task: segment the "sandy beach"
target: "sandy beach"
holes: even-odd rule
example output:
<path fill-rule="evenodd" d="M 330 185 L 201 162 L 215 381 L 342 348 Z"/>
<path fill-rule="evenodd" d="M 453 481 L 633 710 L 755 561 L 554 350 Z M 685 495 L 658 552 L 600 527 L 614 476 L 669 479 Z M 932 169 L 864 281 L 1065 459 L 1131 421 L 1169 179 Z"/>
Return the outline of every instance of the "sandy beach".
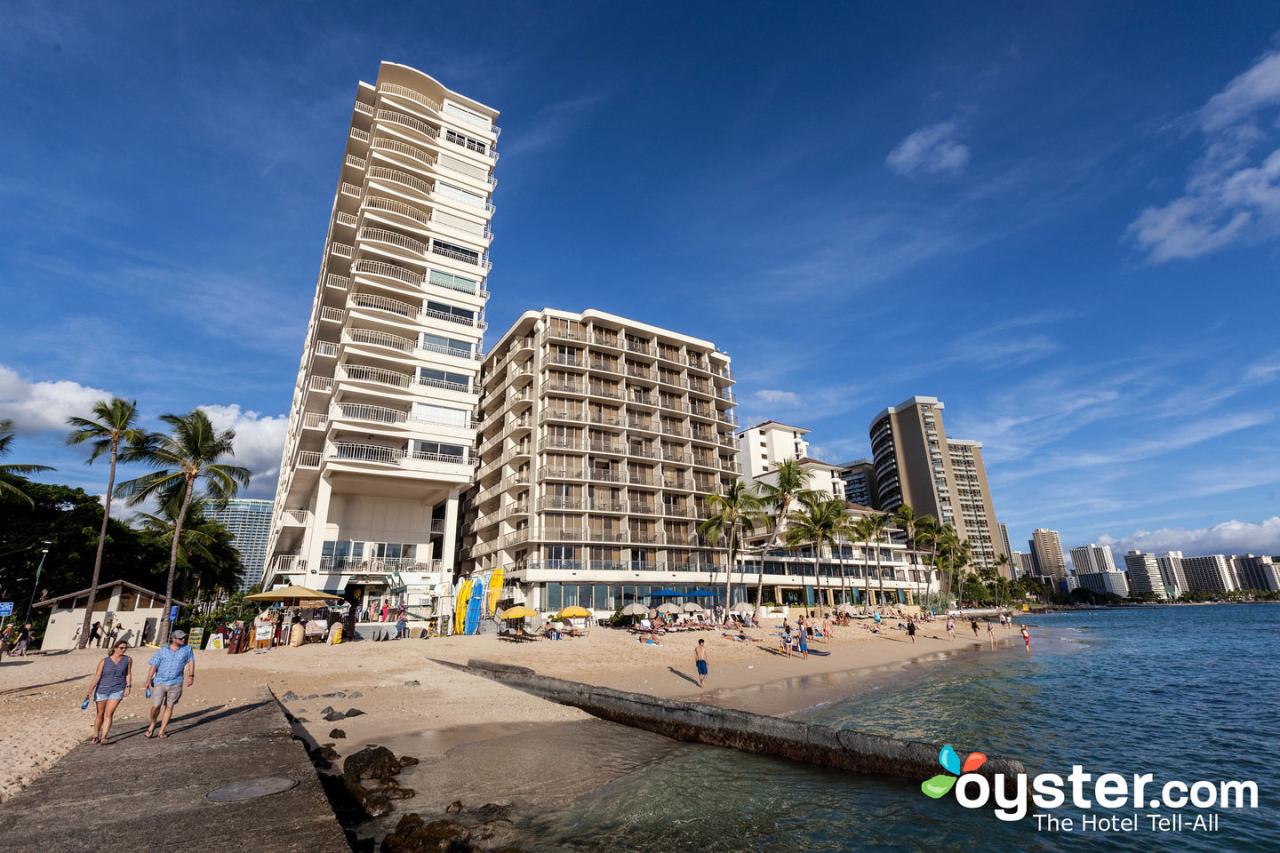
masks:
<path fill-rule="evenodd" d="M 711 631 L 666 635 L 650 646 L 623 631 L 595 628 L 584 638 L 512 644 L 491 635 L 275 649 L 235 656 L 209 651 L 198 652 L 196 685 L 186 691 L 174 724 L 184 712 L 248 702 L 264 684 L 280 696 L 314 743 L 332 743 L 342 757 L 369 743 L 380 743 L 428 762 L 452 751 L 490 744 L 507 756 L 535 730 L 540 742 L 554 742 L 575 726 L 610 727 L 574 709 L 559 706 L 435 663 L 487 659 L 529 667 L 544 674 L 665 697 L 683 697 L 777 715 L 864 689 L 915 661 L 988 648 L 985 626 L 976 641 L 963 623 L 955 641 L 948 641 L 941 622 L 926 624 L 914 645 L 901 630 L 872 635 L 861 623 L 837 629 L 832 642 L 814 644 L 831 655 L 787 658 L 780 653 L 772 626 L 747 632 L 753 639 L 741 643 Z M 91 712 L 78 709 L 100 651 L 86 650 L 3 660 L 0 671 L 0 802 L 22 788 L 75 744 L 90 737 Z M 149 650 L 133 650 L 136 690 L 117 711 L 115 731 L 122 732 L 145 724 L 147 704 L 141 692 Z M 699 637 L 708 643 L 711 668 L 706 690 L 697 689 L 692 654 Z M 321 720 L 325 708 L 365 712 L 335 723 Z M 470 776 L 485 775 L 482 753 L 469 760 Z M 1016 642 L 1017 630 L 996 629 L 1000 643 Z M 420 787 L 421 808 L 439 799 Z M 451 790 L 446 778 L 434 774 L 441 796 Z M 346 738 L 329 737 L 334 727 L 344 730 Z M 580 783 L 557 788 L 571 794 Z"/>

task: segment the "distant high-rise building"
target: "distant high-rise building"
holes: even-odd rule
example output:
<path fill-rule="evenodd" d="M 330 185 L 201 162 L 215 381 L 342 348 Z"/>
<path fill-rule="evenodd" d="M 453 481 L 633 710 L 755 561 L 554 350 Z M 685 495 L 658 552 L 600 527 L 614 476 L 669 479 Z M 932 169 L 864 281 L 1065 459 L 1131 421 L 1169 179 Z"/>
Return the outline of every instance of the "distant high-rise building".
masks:
<path fill-rule="evenodd" d="M 231 499 L 223 509 L 211 509 L 206 512 L 207 517 L 222 524 L 234 538 L 234 543 L 241 556 L 243 571 L 238 589 L 242 592 L 262 582 L 268 543 L 270 539 L 273 502 L 269 500 L 247 499 Z"/>
<path fill-rule="evenodd" d="M 920 515 L 932 515 L 942 523 L 952 525 L 960 537 L 970 542 L 976 567 L 995 567 L 997 558 L 1006 552 L 997 532 L 997 523 L 981 452 L 981 442 L 947 438 L 942 417 L 943 403 L 933 397 L 916 396 L 883 411 L 871 422 L 870 435 L 873 458 L 877 508 L 890 513 L 906 502 Z"/>
<path fill-rule="evenodd" d="M 1011 546 L 1011 542 L 1008 530 L 1007 525 L 1000 522 L 998 526 L 1000 534 L 1000 539 L 1004 549 L 1005 554 L 1009 556 L 1010 566 L 1015 568 L 1013 560 L 1013 556 L 1014 552 Z"/>
<path fill-rule="evenodd" d="M 1226 592 L 1238 589 L 1230 558 L 1225 555 L 1182 557 L 1182 566 L 1190 591 L 1209 592 Z"/>
<path fill-rule="evenodd" d="M 476 437 L 473 416 L 477 404 L 489 277 L 497 112 L 412 68 L 383 61 L 375 83 L 359 83 L 348 127 L 343 128 L 344 150 L 294 391 L 278 486 L 266 586 L 295 583 L 344 596 L 355 603 L 429 605 L 450 597 L 456 563 L 459 501 L 475 477 Z"/>
<path fill-rule="evenodd" d="M 1130 597 L 1126 574 L 1119 571 L 1106 571 L 1102 572 L 1080 574 L 1076 575 L 1080 587 L 1087 589 L 1099 595 L 1114 595 L 1124 598 Z"/>
<path fill-rule="evenodd" d="M 862 459 L 846 463 L 840 467 L 840 476 L 844 483 L 846 500 L 865 507 L 875 508 L 876 502 L 874 465 L 870 460 Z"/>
<path fill-rule="evenodd" d="M 1232 558 L 1233 568 L 1241 589 L 1272 591 L 1280 591 L 1280 577 L 1275 559 L 1270 556 L 1241 555 Z"/>
<path fill-rule="evenodd" d="M 1135 598 L 1150 597 L 1163 600 L 1168 598 L 1155 555 L 1131 549 L 1125 556 L 1128 583 L 1131 596 Z"/>
<path fill-rule="evenodd" d="M 810 430 L 771 421 L 764 421 L 741 431 L 736 437 L 738 448 L 738 467 L 743 480 L 748 483 L 772 481 L 781 462 L 797 461 L 810 477 L 805 488 L 834 497 L 845 498 L 844 484 L 838 466 L 809 457 L 809 443 L 803 438 Z"/>
<path fill-rule="evenodd" d="M 1174 598 L 1189 590 L 1188 582 L 1183 567 L 1183 553 L 1179 551 L 1168 551 L 1165 556 L 1158 557 L 1157 561 L 1165 587 L 1172 592 Z"/>
<path fill-rule="evenodd" d="M 1036 569 L 1034 559 L 1034 555 L 1030 552 L 1014 551 L 1011 562 L 1015 569 L 1015 577 L 1031 577 L 1036 575 Z"/>
<path fill-rule="evenodd" d="M 1092 544 L 1071 549 L 1072 565 L 1076 575 L 1106 572 L 1115 572 L 1116 568 L 1110 546 Z"/>
<path fill-rule="evenodd" d="M 1058 531 L 1042 528 L 1036 528 L 1029 543 L 1033 557 L 1035 575 L 1059 581 L 1066 575 L 1066 561 Z"/>

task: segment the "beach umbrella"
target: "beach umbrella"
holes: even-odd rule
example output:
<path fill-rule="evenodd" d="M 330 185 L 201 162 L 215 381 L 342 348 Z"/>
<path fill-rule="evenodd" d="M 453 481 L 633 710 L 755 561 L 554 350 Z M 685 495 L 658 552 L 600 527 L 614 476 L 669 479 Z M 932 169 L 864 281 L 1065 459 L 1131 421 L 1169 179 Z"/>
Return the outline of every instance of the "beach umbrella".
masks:
<path fill-rule="evenodd" d="M 649 595 L 650 598 L 675 597 L 685 597 L 685 593 L 671 589 L 664 589 L 651 592 Z"/>
<path fill-rule="evenodd" d="M 692 613 L 697 612 L 702 612 L 705 610 L 702 606 L 692 602 L 685 603 L 682 609 L 686 612 Z"/>
<path fill-rule="evenodd" d="M 755 609 L 754 605 L 744 601 L 736 604 L 731 607 L 731 612 L 744 613 L 753 613 Z"/>
<path fill-rule="evenodd" d="M 592 615 L 591 611 L 580 606 L 570 606 L 561 610 L 558 615 L 561 618 L 569 619 L 574 618 L 588 618 Z"/>
<path fill-rule="evenodd" d="M 504 620 L 519 619 L 523 619 L 537 616 L 537 612 L 527 606 L 519 605 L 503 611 L 500 618 Z"/>
<path fill-rule="evenodd" d="M 264 601 L 269 602 L 293 600 L 342 600 L 340 596 L 299 586 L 288 586 L 246 596 L 244 600 L 253 601 Z"/>
<path fill-rule="evenodd" d="M 656 608 L 659 613 L 670 614 L 675 614 L 681 612 L 681 606 L 673 603 L 664 603 Z"/>
<path fill-rule="evenodd" d="M 622 616 L 636 616 L 643 617 L 648 615 L 648 608 L 642 604 L 634 603 L 624 607 L 620 612 Z"/>
<path fill-rule="evenodd" d="M 716 594 L 708 590 L 698 589 L 700 590 L 695 590 L 685 593 L 685 597 L 690 598 L 713 598 Z"/>
<path fill-rule="evenodd" d="M 856 612 L 856 608 L 852 605 L 847 603 L 843 603 L 836 608 L 838 612 L 847 613 L 851 614 Z"/>

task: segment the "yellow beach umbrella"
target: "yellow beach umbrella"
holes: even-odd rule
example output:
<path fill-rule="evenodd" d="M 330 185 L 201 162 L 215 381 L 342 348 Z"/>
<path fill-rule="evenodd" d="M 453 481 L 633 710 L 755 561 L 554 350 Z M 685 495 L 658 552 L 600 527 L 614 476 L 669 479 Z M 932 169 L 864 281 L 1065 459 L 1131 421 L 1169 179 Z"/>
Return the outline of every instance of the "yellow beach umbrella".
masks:
<path fill-rule="evenodd" d="M 537 612 L 531 608 L 521 605 L 506 609 L 500 616 L 501 620 L 518 619 L 522 619 L 537 616 Z"/>
<path fill-rule="evenodd" d="M 592 615 L 591 611 L 580 606 L 570 606 L 561 610 L 558 615 L 561 618 L 588 618 Z"/>

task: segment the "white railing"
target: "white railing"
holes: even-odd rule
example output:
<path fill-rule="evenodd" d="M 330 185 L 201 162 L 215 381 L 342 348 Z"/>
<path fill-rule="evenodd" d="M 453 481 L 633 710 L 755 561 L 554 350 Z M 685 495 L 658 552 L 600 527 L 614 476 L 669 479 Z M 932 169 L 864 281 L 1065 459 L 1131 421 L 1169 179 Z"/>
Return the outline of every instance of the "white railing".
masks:
<path fill-rule="evenodd" d="M 432 246 L 432 252 L 439 255 L 471 264 L 480 266 L 484 265 L 481 262 L 482 257 L 480 253 L 457 249 L 433 241 Z"/>
<path fill-rule="evenodd" d="M 363 404 L 355 404 L 343 403 L 337 405 L 335 415 L 347 419 L 367 421 L 389 424 L 405 423 L 408 419 L 407 413 L 390 408 Z"/>
<path fill-rule="evenodd" d="M 391 83 L 382 83 L 379 87 L 379 91 L 405 98 L 406 99 L 437 112 L 441 111 L 441 105 L 425 96 L 413 90 L 406 87 Z"/>
<path fill-rule="evenodd" d="M 466 393 L 471 390 L 469 385 L 445 380 L 441 380 L 425 377 L 419 377 L 418 382 L 421 385 Z"/>
<path fill-rule="evenodd" d="M 326 286 L 334 287 L 345 290 L 350 288 L 350 278 L 348 277 L 332 273 L 326 275 Z"/>
<path fill-rule="evenodd" d="M 380 121 L 385 121 L 410 128 L 433 140 L 438 138 L 439 133 L 436 128 L 409 115 L 391 110 L 378 109 L 375 117 Z"/>
<path fill-rule="evenodd" d="M 330 458 L 341 460 L 371 462 L 385 464 L 399 465 L 405 455 L 403 449 L 382 446 L 353 443 L 334 443 Z"/>
<path fill-rule="evenodd" d="M 317 451 L 302 451 L 298 453 L 297 464 L 298 467 L 311 468 L 315 468 L 319 467 L 321 459 L 321 454 Z"/>
<path fill-rule="evenodd" d="M 303 420 L 303 428 L 323 428 L 327 425 L 328 419 L 326 414 L 322 412 L 309 412 L 304 415 Z"/>
<path fill-rule="evenodd" d="M 317 341 L 315 351 L 318 356 L 333 357 L 337 356 L 337 347 L 335 343 L 327 341 Z"/>
<path fill-rule="evenodd" d="M 359 233 L 359 239 L 377 241 L 387 243 L 418 254 L 426 254 L 426 243 L 386 229 L 370 227 L 364 227 Z"/>
<path fill-rule="evenodd" d="M 357 381 L 367 381 L 390 385 L 397 387 L 406 388 L 410 387 L 412 379 L 410 375 L 387 369 L 356 365 L 346 365 L 341 368 L 341 373 L 345 378 Z"/>
<path fill-rule="evenodd" d="M 295 573 L 305 571 L 305 560 L 301 560 L 301 555 L 297 554 L 282 554 L 276 555 L 272 559 L 272 568 L 275 573 Z"/>
<path fill-rule="evenodd" d="M 397 140 L 379 136 L 372 142 L 372 149 L 379 151 L 389 151 L 403 155 L 425 166 L 431 167 L 435 165 L 438 157 L 430 152 Z"/>
<path fill-rule="evenodd" d="M 450 464 L 465 465 L 469 464 L 468 460 L 463 456 L 423 451 L 414 451 L 412 455 L 412 459 L 434 462 L 441 462 Z"/>
<path fill-rule="evenodd" d="M 351 258 L 354 254 L 354 247 L 350 245 L 335 242 L 330 244 L 330 250 L 332 254 L 345 258 Z"/>
<path fill-rule="evenodd" d="M 333 307 L 325 307 L 321 309 L 320 318 L 322 321 L 343 322 L 344 318 L 344 313 L 341 309 Z"/>
<path fill-rule="evenodd" d="M 357 100 L 354 107 L 355 111 L 360 114 L 368 116 L 372 116 L 374 113 L 374 107 L 371 105 L 361 101 Z"/>
<path fill-rule="evenodd" d="M 291 523 L 305 525 L 309 522 L 312 513 L 306 509 L 284 509 L 282 515 L 286 523 Z"/>
<path fill-rule="evenodd" d="M 380 275 L 419 286 L 423 280 L 423 275 L 396 265 L 384 262 L 362 259 L 356 261 L 352 266 L 353 272 Z"/>
<path fill-rule="evenodd" d="M 384 198 L 377 196 L 368 196 L 364 202 L 364 206 L 369 209 L 394 213 L 405 216 L 423 224 L 427 224 L 431 221 L 429 216 L 411 205 L 397 200 Z"/>
<path fill-rule="evenodd" d="M 367 344 L 383 346 L 402 352 L 412 352 L 415 348 L 415 342 L 411 339 L 402 337 L 379 331 L 359 328 L 352 328 L 344 331 L 344 338 L 354 343 Z"/>
<path fill-rule="evenodd" d="M 336 223 L 345 227 L 354 227 L 358 221 L 357 217 L 353 214 L 340 211 L 336 213 L 335 218 Z"/>
<path fill-rule="evenodd" d="M 344 159 L 346 165 L 362 170 L 366 167 L 366 161 L 365 159 L 349 153 Z"/>
<path fill-rule="evenodd" d="M 369 141 L 370 135 L 368 131 L 353 127 L 350 132 L 350 137 L 359 141 L 367 143 Z"/>
<path fill-rule="evenodd" d="M 332 391 L 333 385 L 333 380 L 331 377 L 319 376 L 312 376 L 310 386 L 311 390 L 327 393 Z"/>
<path fill-rule="evenodd" d="M 422 315 L 449 322 L 471 326 L 479 325 L 475 318 L 462 316 L 440 311 L 433 309 L 425 308 L 421 310 Z"/>
<path fill-rule="evenodd" d="M 368 169 L 368 174 L 371 179 L 392 181 L 415 189 L 425 194 L 431 194 L 434 188 L 434 184 L 397 169 L 375 166 Z"/>
<path fill-rule="evenodd" d="M 342 194 L 352 196 L 358 198 L 363 194 L 362 188 L 358 185 L 346 182 L 341 183 L 340 190 Z"/>
<path fill-rule="evenodd" d="M 406 317 L 416 317 L 422 309 L 415 305 L 379 295 L 359 292 L 355 292 L 349 296 L 350 304 L 358 307 L 375 309 L 385 311 Z"/>

